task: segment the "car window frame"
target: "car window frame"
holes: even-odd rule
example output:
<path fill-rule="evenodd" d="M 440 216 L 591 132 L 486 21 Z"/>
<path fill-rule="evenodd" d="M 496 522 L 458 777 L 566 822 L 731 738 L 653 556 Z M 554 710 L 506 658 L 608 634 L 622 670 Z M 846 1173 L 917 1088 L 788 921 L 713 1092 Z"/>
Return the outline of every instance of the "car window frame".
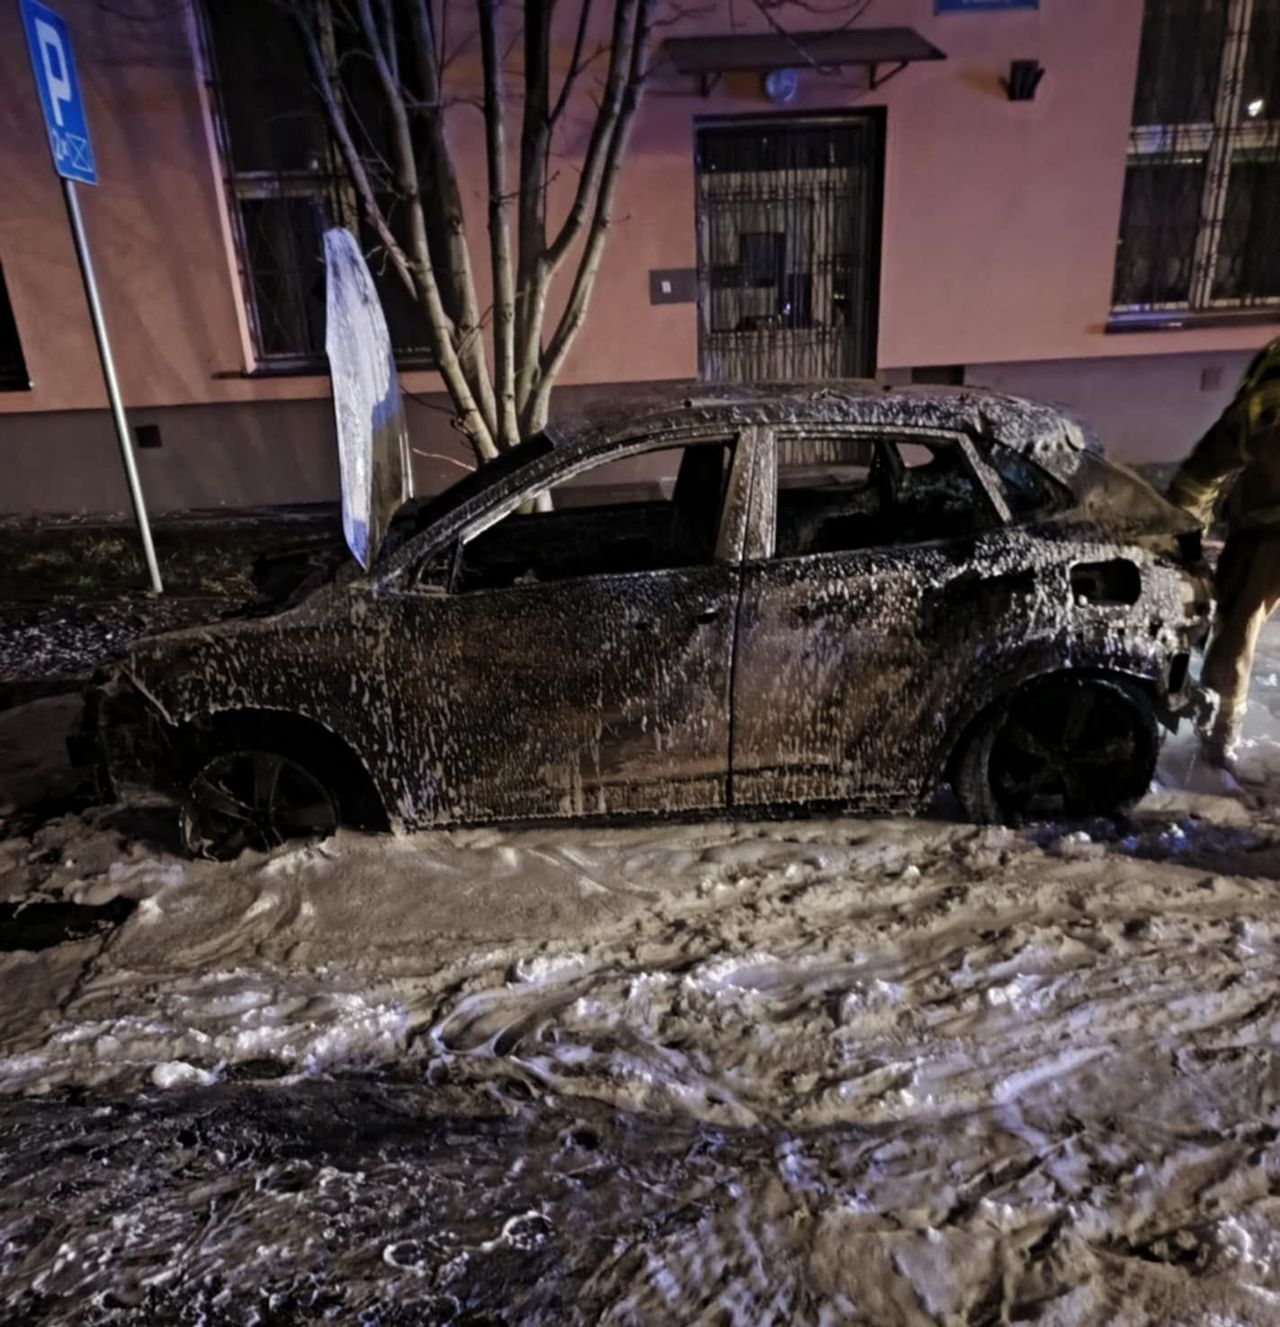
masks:
<path fill-rule="evenodd" d="M 747 503 L 742 494 L 750 483 L 753 455 L 748 434 L 753 431 L 749 426 L 728 423 L 673 432 L 624 434 L 603 449 L 592 449 L 560 467 L 545 468 L 533 481 L 476 514 L 443 544 L 434 544 L 406 566 L 403 575 L 404 588 L 409 592 L 459 598 L 517 591 L 525 586 L 490 587 L 471 590 L 463 595 L 455 589 L 462 552 L 466 545 L 512 515 L 518 508 L 553 487 L 609 463 L 650 452 L 681 449 L 697 445 L 727 445 L 730 449 L 729 471 L 717 519 L 716 534 L 711 561 L 688 568 L 660 568 L 671 573 L 722 564 L 734 565 L 741 561 Z M 446 585 L 432 587 L 420 585 L 420 576 L 432 559 L 446 550 L 450 561 Z M 568 585 L 606 577 L 614 578 L 656 574 L 651 569 L 631 572 L 586 573 L 537 583 L 541 586 Z"/>
<path fill-rule="evenodd" d="M 836 424 L 791 422 L 774 424 L 763 429 L 762 457 L 756 464 L 757 489 L 753 499 L 754 524 L 764 537 L 758 541 L 755 560 L 773 562 L 793 562 L 811 558 L 918 548 L 938 543 L 940 539 L 922 540 L 907 544 L 883 544 L 865 548 L 778 556 L 776 549 L 778 474 L 778 442 L 782 437 L 800 435 L 823 437 L 870 437 L 878 460 L 883 455 L 895 490 L 906 467 L 899 453 L 890 444 L 895 442 L 944 443 L 955 446 L 975 483 L 980 502 L 984 501 L 996 519 L 996 528 L 1007 527 L 1013 520 L 999 477 L 981 456 L 971 437 L 954 429 L 876 424 Z"/>
<path fill-rule="evenodd" d="M 979 439 L 978 454 L 1004 497 L 1010 511 L 1009 524 L 1020 528 L 1061 515 L 1072 507 L 1073 495 L 1070 487 L 1033 458 L 993 435 L 984 435 Z M 1047 503 L 1028 514 L 1020 516 L 1014 513 L 1012 501 L 1012 484 L 1004 478 L 988 458 L 988 454 L 997 447 L 1008 453 L 1035 474 L 1048 498 Z"/>

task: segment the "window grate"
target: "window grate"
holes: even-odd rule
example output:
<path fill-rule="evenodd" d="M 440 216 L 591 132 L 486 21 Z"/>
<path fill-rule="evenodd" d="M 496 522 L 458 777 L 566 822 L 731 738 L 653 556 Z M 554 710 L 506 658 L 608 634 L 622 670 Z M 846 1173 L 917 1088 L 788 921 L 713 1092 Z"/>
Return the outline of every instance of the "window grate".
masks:
<path fill-rule="evenodd" d="M 696 154 L 700 372 L 704 379 L 733 381 L 808 380 L 871 375 L 874 371 L 880 236 L 883 118 L 873 113 L 827 120 L 747 120 L 699 129 Z"/>
<path fill-rule="evenodd" d="M 1273 238 L 1280 232 L 1280 0 L 1146 0 L 1113 293 L 1113 306 L 1120 316 L 1166 311 L 1219 312 L 1280 304 L 1280 258 Z"/>
<path fill-rule="evenodd" d="M 31 384 L 2 268 L 0 268 L 0 391 L 29 390 Z"/>
<path fill-rule="evenodd" d="M 344 225 L 363 238 L 370 252 L 377 250 L 336 146 L 330 138 L 321 102 L 312 82 L 301 38 L 285 8 L 252 0 L 204 0 L 204 37 L 242 282 L 256 356 L 265 367 L 317 367 L 324 363 L 325 295 L 322 233 L 332 225 Z M 430 362 L 424 315 L 395 272 L 374 258 L 371 266 L 397 354 L 418 363 Z M 358 84 L 361 61 L 351 53 L 343 63 L 343 78 L 362 129 L 376 137 L 377 102 Z M 330 44 L 336 54 L 341 35 L 336 32 Z M 396 230 L 397 208 L 387 208 Z"/>

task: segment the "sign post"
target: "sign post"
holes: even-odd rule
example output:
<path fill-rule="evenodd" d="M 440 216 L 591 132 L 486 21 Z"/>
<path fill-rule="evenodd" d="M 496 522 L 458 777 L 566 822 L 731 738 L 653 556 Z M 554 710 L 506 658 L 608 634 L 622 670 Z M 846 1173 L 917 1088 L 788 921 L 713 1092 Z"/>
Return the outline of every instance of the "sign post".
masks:
<path fill-rule="evenodd" d="M 127 422 L 118 383 L 76 189 L 77 182 L 96 185 L 98 179 L 66 23 L 39 0 L 19 0 L 38 93 L 46 123 L 54 166 L 61 181 L 122 459 L 152 587 L 158 594 L 163 588 Z"/>

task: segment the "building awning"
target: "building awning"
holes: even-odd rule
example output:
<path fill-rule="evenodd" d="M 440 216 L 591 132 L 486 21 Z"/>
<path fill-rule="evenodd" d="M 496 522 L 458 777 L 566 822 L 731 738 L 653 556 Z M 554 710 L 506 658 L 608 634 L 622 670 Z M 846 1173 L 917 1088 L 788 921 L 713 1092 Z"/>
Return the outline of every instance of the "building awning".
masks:
<path fill-rule="evenodd" d="M 828 69 L 851 65 L 869 66 L 871 88 L 875 88 L 913 62 L 946 59 L 945 54 L 910 27 L 884 27 L 795 32 L 738 33 L 667 39 L 663 47 L 677 72 L 698 76 L 704 96 L 722 73 L 732 71 L 767 72 L 774 69 L 814 67 Z"/>

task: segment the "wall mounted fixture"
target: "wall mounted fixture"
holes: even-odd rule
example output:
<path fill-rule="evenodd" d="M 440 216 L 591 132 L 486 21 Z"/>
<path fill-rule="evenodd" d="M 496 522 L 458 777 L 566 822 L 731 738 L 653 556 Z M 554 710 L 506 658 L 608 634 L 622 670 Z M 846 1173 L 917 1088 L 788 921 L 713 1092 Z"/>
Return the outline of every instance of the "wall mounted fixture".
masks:
<path fill-rule="evenodd" d="M 769 100 L 776 104 L 787 104 L 794 100 L 798 90 L 799 75 L 796 69 L 788 67 L 769 70 L 762 75 L 763 89 Z"/>
<path fill-rule="evenodd" d="M 1045 70 L 1038 60 L 1030 59 L 1012 60 L 1008 77 L 1000 80 L 1009 101 L 1029 101 L 1034 99 Z"/>

